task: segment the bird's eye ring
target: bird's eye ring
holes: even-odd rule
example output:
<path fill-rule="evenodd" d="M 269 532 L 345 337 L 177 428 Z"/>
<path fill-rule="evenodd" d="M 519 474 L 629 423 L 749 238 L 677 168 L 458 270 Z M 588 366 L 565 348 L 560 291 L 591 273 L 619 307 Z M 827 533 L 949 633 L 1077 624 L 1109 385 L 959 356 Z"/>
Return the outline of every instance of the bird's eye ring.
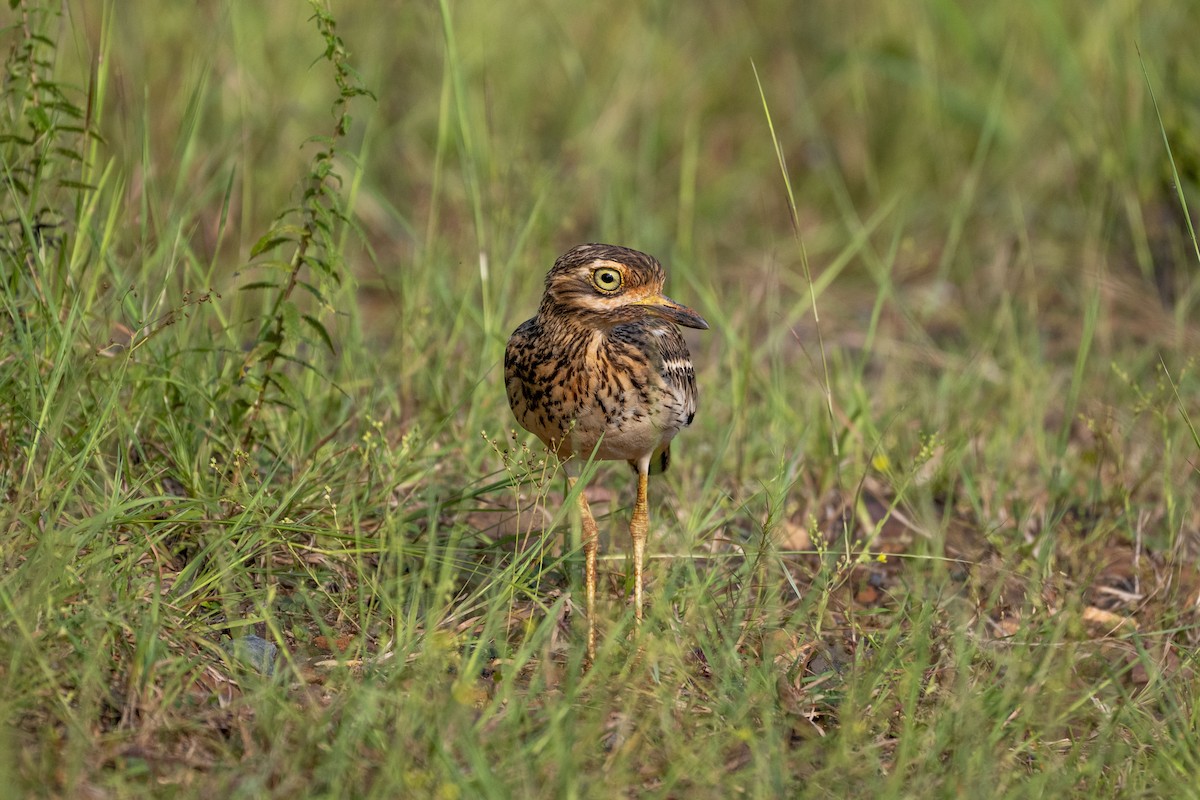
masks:
<path fill-rule="evenodd" d="M 595 288 L 602 293 L 609 294 L 615 293 L 622 288 L 623 280 L 622 274 L 619 270 L 609 267 L 602 267 L 592 271 L 592 283 Z"/>

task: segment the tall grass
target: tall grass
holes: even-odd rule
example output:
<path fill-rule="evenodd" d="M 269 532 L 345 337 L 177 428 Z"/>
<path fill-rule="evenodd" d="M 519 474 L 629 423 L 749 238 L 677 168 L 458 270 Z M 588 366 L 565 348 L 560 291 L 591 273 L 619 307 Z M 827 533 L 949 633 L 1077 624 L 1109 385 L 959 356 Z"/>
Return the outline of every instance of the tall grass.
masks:
<path fill-rule="evenodd" d="M 227 3 L 196 7 L 18 3 L 5 20 L 0 348 L 0 773 L 14 792 L 36 796 L 843 796 L 1151 796 L 1189 792 L 1197 769 L 1196 598 L 1196 243 L 1184 201 L 1196 202 L 1194 21 L 1183 8 L 1068 2 L 1020 8 L 994 4 L 793 4 L 761 0 L 738 6 L 471 4 L 385 6 Z M 507 333 L 535 310 L 545 269 L 572 243 L 613 240 L 658 254 L 668 266 L 671 294 L 702 311 L 713 329 L 692 342 L 702 407 L 668 474 L 654 481 L 648 618 L 634 629 L 622 550 L 631 489 L 623 468 L 587 468 L 603 535 L 599 658 L 584 671 L 578 552 L 558 465 L 513 427 L 498 368 Z M 311 285 L 309 296 L 246 289 L 263 280 L 256 257 Z"/>

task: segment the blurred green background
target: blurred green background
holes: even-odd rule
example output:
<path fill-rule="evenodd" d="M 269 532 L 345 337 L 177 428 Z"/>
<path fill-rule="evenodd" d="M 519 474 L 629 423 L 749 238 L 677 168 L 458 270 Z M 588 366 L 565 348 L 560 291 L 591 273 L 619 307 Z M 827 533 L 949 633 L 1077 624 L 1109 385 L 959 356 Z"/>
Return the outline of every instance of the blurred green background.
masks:
<path fill-rule="evenodd" d="M 449 254 L 461 291 L 478 282 L 477 254 L 485 251 L 502 284 L 528 296 L 555 255 L 580 240 L 607 239 L 647 249 L 711 286 L 761 293 L 760 302 L 729 313 L 769 315 L 802 291 L 781 178 L 753 71 L 757 68 L 795 191 L 801 233 L 817 273 L 847 260 L 839 286 L 877 288 L 871 276 L 885 261 L 895 282 L 950 292 L 968 314 L 982 311 L 1023 275 L 1064 290 L 1098 270 L 1153 282 L 1156 271 L 1174 272 L 1158 218 L 1177 205 L 1148 87 L 1154 87 L 1186 179 L 1194 179 L 1198 64 L 1188 56 L 1197 25 L 1189 4 L 1047 2 L 1017 4 L 930 2 L 613 3 L 589 8 L 572 3 L 449 3 L 453 54 L 436 4 L 343 2 L 332 6 L 353 63 L 379 100 L 355 108 L 362 174 L 355 210 L 376 262 L 358 266 L 364 285 L 403 294 L 405 270 Z M 136 171 L 128 192 L 154 191 L 166 204 L 205 197 L 215 218 L 227 170 L 237 171 L 229 270 L 288 197 L 305 156 L 301 145 L 326 122 L 333 89 L 313 62 L 321 47 L 300 3 L 172 5 L 130 2 L 113 6 L 111 82 L 103 124 L 112 150 Z M 70 7 L 80 60 L 95 50 L 102 14 L 95 3 Z M 213 233 L 200 226 L 191 240 L 202 251 Z"/>

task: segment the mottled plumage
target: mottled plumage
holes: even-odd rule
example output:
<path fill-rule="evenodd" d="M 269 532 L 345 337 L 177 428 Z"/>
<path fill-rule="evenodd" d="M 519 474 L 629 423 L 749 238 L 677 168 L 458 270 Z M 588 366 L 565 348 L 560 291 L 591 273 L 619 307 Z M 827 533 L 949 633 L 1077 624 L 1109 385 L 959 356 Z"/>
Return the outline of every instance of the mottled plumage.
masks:
<path fill-rule="evenodd" d="M 505 360 L 506 391 L 516 420 L 562 459 L 573 457 L 628 461 L 639 475 L 638 497 L 630 527 L 634 545 L 636 615 L 640 621 L 642 600 L 642 558 L 648 522 L 646 475 L 667 469 L 672 438 L 695 417 L 697 397 L 694 368 L 677 324 L 706 330 L 707 324 L 698 314 L 662 295 L 665 272 L 655 257 L 630 249 L 602 243 L 577 246 L 559 258 L 546 277 L 545 290 L 537 315 L 519 326 L 508 342 Z M 594 654 L 593 612 L 597 529 L 581 493 L 587 564 L 589 656 Z"/>

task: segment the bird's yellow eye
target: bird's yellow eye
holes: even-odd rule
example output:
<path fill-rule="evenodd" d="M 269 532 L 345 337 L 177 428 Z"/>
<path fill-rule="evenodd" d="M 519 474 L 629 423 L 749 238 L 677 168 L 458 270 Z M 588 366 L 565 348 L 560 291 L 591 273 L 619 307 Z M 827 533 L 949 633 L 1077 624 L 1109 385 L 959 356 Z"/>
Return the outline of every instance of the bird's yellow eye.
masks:
<path fill-rule="evenodd" d="M 620 290 L 622 286 L 623 280 L 621 272 L 616 269 L 608 267 L 602 267 L 593 271 L 592 276 L 592 282 L 595 288 L 599 291 L 606 294 L 611 294 Z"/>

